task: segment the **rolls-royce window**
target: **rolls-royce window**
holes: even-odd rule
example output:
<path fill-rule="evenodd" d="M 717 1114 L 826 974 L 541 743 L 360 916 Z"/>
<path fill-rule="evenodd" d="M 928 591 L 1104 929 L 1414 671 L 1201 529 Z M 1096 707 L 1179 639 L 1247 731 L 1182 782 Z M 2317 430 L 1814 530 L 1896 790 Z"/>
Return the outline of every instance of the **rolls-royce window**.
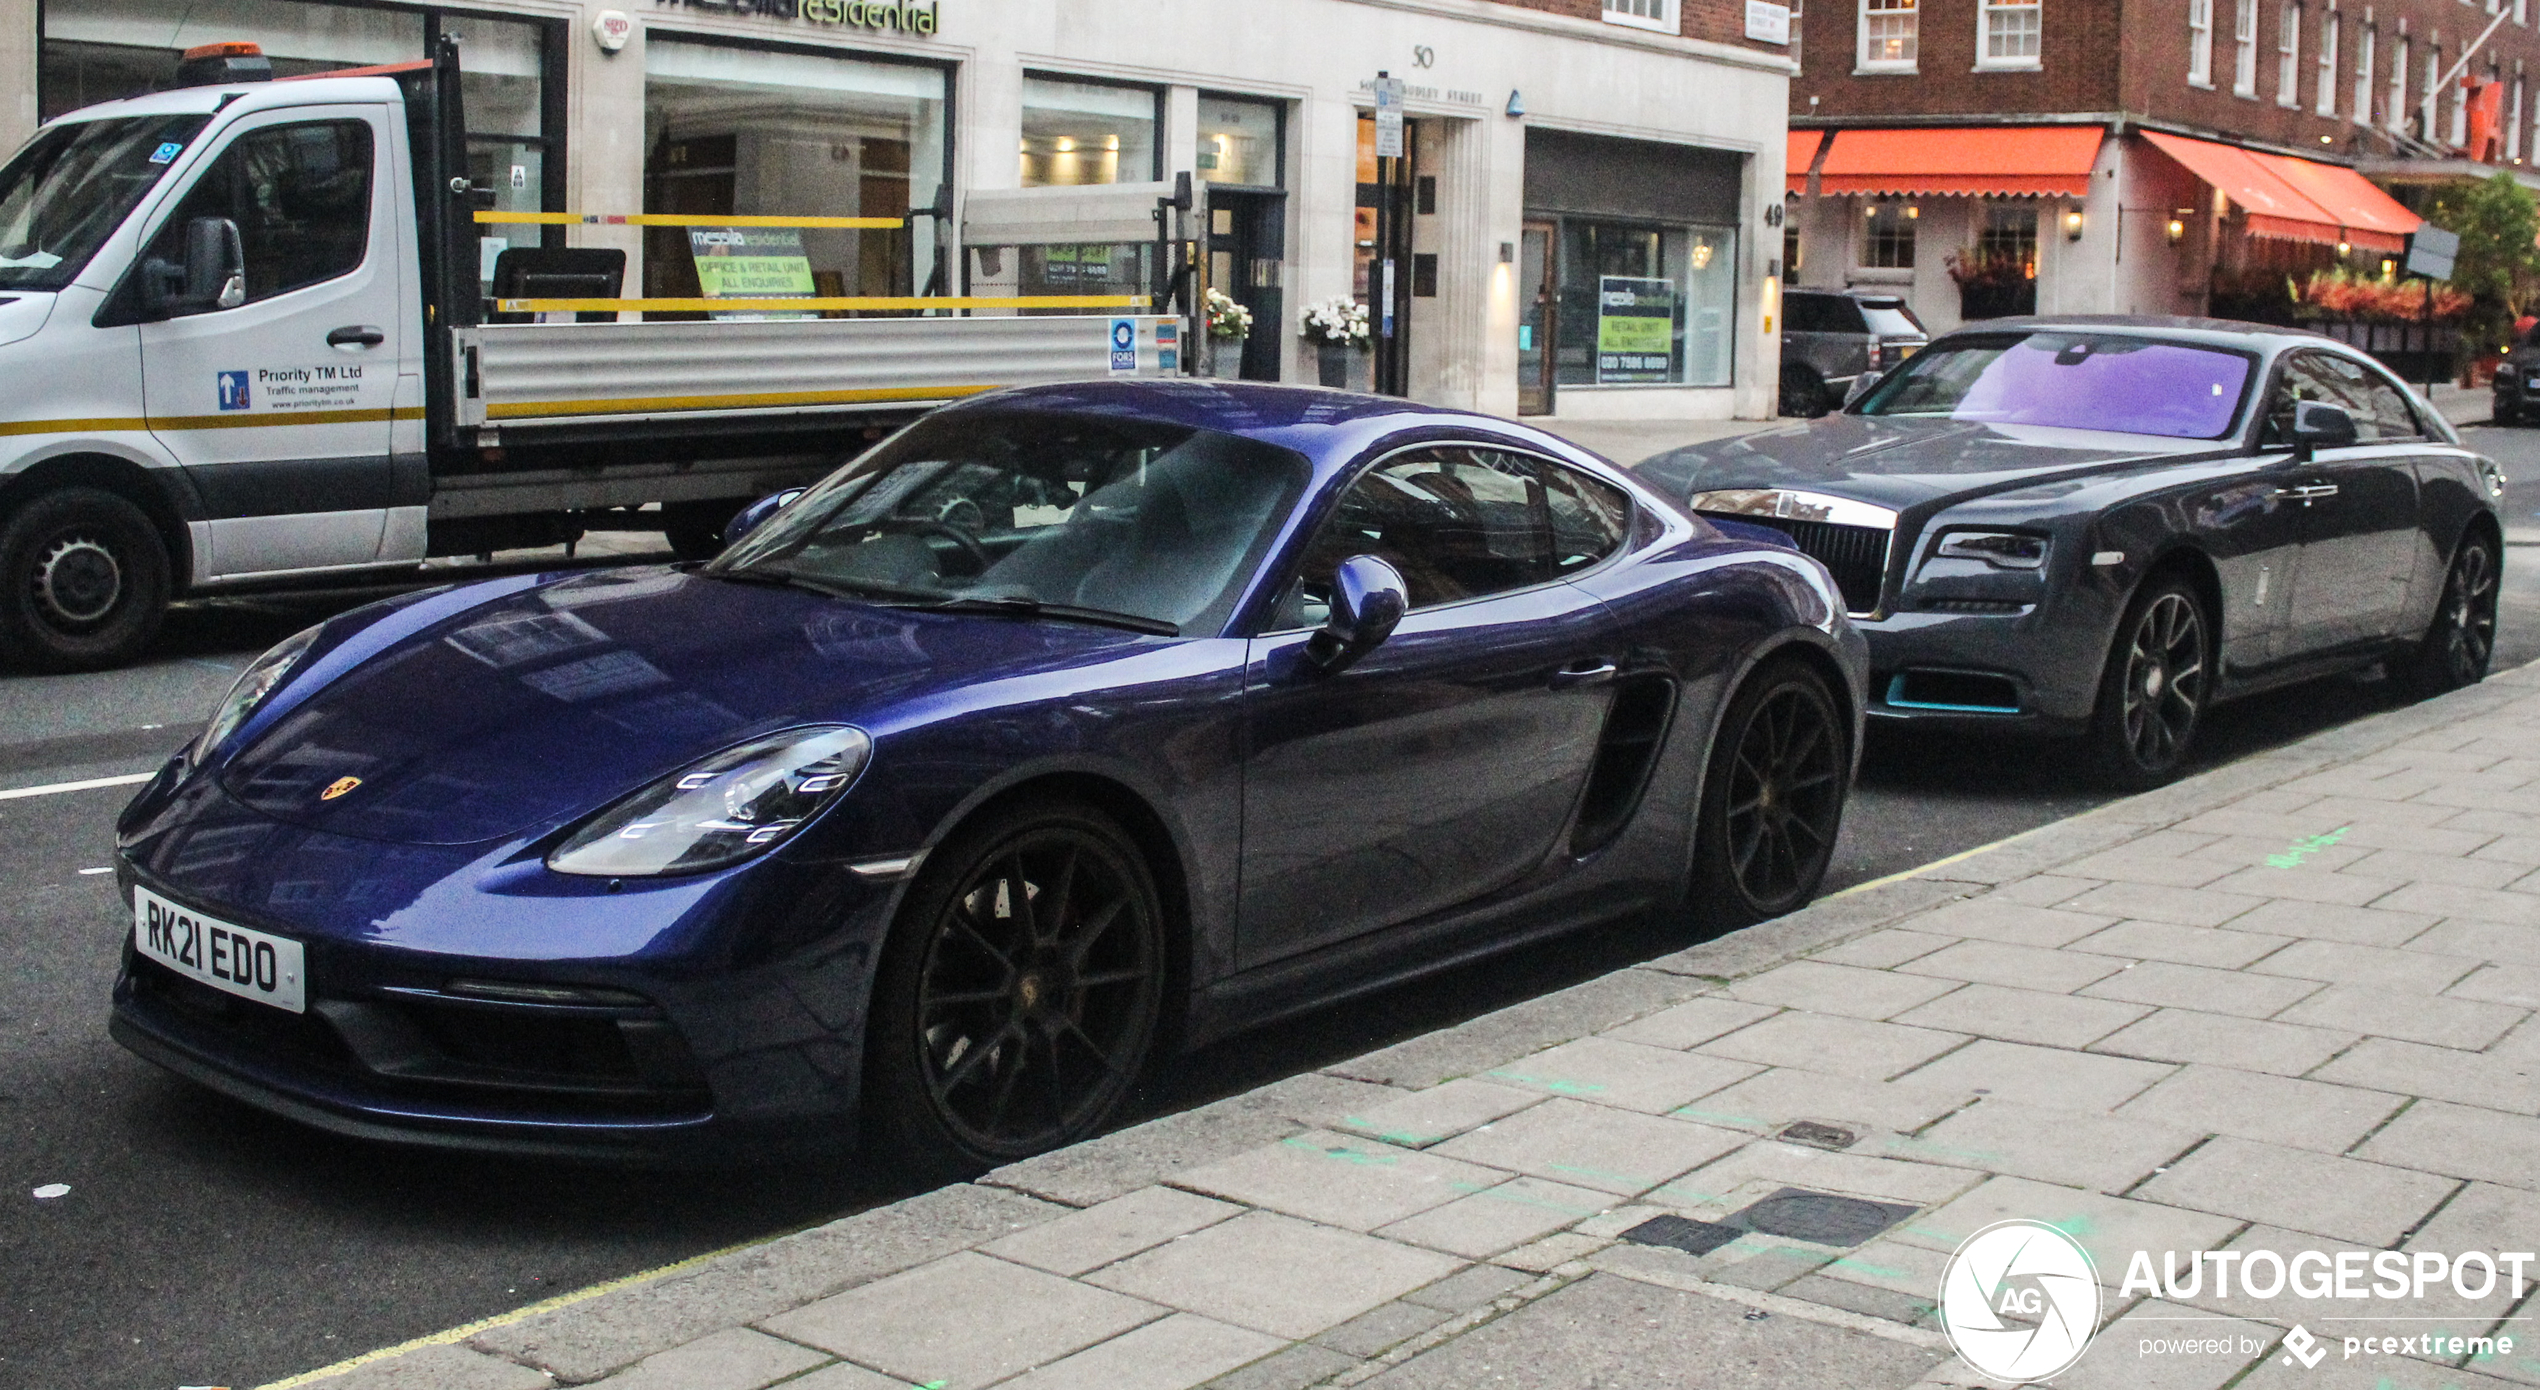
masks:
<path fill-rule="evenodd" d="M 2133 336 L 2034 332 L 1961 338 L 1916 354 L 1854 407 L 1863 415 L 1929 417 L 2002 424 L 2074 428 L 2184 438 L 2220 438 L 2233 432 L 2256 364 L 2245 353 Z"/>

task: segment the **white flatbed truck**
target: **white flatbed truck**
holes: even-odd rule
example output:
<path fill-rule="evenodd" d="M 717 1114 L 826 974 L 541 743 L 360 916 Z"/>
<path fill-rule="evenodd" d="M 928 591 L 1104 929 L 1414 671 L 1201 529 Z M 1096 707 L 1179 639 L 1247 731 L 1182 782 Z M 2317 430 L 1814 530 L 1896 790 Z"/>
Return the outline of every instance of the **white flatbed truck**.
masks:
<path fill-rule="evenodd" d="M 1003 386 L 1176 371 L 1177 320 L 1137 311 L 1143 300 L 792 299 L 756 307 L 803 311 L 892 308 L 931 316 L 615 321 L 661 300 L 596 300 L 607 322 L 486 322 L 478 221 L 490 200 L 465 178 L 457 49 L 447 42 L 432 61 L 273 82 L 245 45 L 186 64 L 195 84 L 83 109 L 49 123 L 0 170 L 0 464 L 0 666 L 47 670 L 107 668 L 139 655 L 174 598 L 241 587 L 363 582 L 448 556 L 563 542 L 647 507 L 682 554 L 711 553 L 729 513 L 751 498 L 815 478 L 889 428 L 944 402 Z M 1081 311 L 1015 315 L 1018 305 Z"/>

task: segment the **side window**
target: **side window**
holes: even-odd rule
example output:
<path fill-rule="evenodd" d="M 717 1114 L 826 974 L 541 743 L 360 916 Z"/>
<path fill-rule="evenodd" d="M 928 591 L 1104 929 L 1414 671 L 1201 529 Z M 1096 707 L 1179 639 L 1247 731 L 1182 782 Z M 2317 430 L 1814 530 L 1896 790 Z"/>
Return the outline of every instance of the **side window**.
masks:
<path fill-rule="evenodd" d="M 228 218 L 238 224 L 244 256 L 248 304 L 350 273 L 361 265 L 368 249 L 373 151 L 371 126 L 360 120 L 328 120 L 265 127 L 242 134 L 207 168 L 165 223 L 148 255 L 169 260 L 182 260 L 184 228 L 198 217 Z"/>
<path fill-rule="evenodd" d="M 2359 378 L 2357 389 L 2369 414 L 2358 414 L 2359 432 L 2367 439 L 2393 440 L 2426 438 L 2426 432 L 2405 391 L 2384 374 L 2368 366 L 2353 364 Z"/>
<path fill-rule="evenodd" d="M 1550 516 L 1553 574 L 1564 575 L 1591 568 L 1618 550 L 1629 533 L 1633 511 L 1628 495 L 1604 482 L 1556 465 L 1540 464 Z"/>
<path fill-rule="evenodd" d="M 2295 403 L 2302 401 L 2323 401 L 2353 409 L 2340 384 L 2324 373 L 2323 368 L 2329 360 L 2323 353 L 2299 352 L 2289 356 L 2268 405 L 2266 418 L 2259 443 L 2262 448 L 2288 447 Z"/>

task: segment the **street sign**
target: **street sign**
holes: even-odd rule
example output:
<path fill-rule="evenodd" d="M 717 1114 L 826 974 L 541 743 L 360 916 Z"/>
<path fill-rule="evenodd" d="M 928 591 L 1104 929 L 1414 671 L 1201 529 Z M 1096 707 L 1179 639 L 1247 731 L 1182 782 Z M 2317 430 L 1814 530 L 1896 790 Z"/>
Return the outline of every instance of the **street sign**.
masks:
<path fill-rule="evenodd" d="M 1376 156 L 1380 158 L 1402 158 L 1405 153 L 1402 103 L 1404 98 L 1405 82 L 1381 74 L 1373 84 Z"/>
<path fill-rule="evenodd" d="M 1790 41 L 1790 22 L 1792 15 L 1790 6 L 1769 0 L 1747 0 L 1745 8 L 1745 37 L 1751 40 L 1778 45 L 1787 45 Z"/>
<path fill-rule="evenodd" d="M 2406 275 L 2447 281 L 2453 275 L 2459 244 L 2458 234 L 2425 223 L 2409 236 L 2403 268 Z"/>

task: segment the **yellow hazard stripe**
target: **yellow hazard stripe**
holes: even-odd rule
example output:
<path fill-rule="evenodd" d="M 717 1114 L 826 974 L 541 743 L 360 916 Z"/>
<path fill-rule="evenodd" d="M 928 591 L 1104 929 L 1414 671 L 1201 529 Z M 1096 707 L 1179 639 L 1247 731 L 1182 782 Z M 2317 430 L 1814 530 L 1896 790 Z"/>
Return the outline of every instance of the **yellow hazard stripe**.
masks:
<path fill-rule="evenodd" d="M 0 422 L 0 436 L 94 433 L 151 430 L 189 430 L 386 422 L 425 418 L 423 407 L 402 407 L 280 412 L 242 412 L 195 416 L 63 418 Z"/>
<path fill-rule="evenodd" d="M 540 298 L 496 300 L 499 312 L 610 312 L 614 311 L 699 312 L 719 311 L 786 312 L 862 310 L 1039 309 L 1134 309 L 1147 307 L 1152 299 L 1143 295 L 1109 296 L 1083 295 L 1075 296 L 975 297 L 826 297 L 719 298 Z"/>
<path fill-rule="evenodd" d="M 992 383 L 902 388 L 597 399 L 496 403 L 487 405 L 488 419 L 505 419 L 619 413 L 626 414 L 797 407 L 925 401 L 958 398 L 998 389 Z"/>
<path fill-rule="evenodd" d="M 547 225 L 612 225 L 678 227 L 748 227 L 858 229 L 895 229 L 905 226 L 904 218 L 829 216 L 608 214 L 480 211 L 473 215 L 478 224 Z"/>

